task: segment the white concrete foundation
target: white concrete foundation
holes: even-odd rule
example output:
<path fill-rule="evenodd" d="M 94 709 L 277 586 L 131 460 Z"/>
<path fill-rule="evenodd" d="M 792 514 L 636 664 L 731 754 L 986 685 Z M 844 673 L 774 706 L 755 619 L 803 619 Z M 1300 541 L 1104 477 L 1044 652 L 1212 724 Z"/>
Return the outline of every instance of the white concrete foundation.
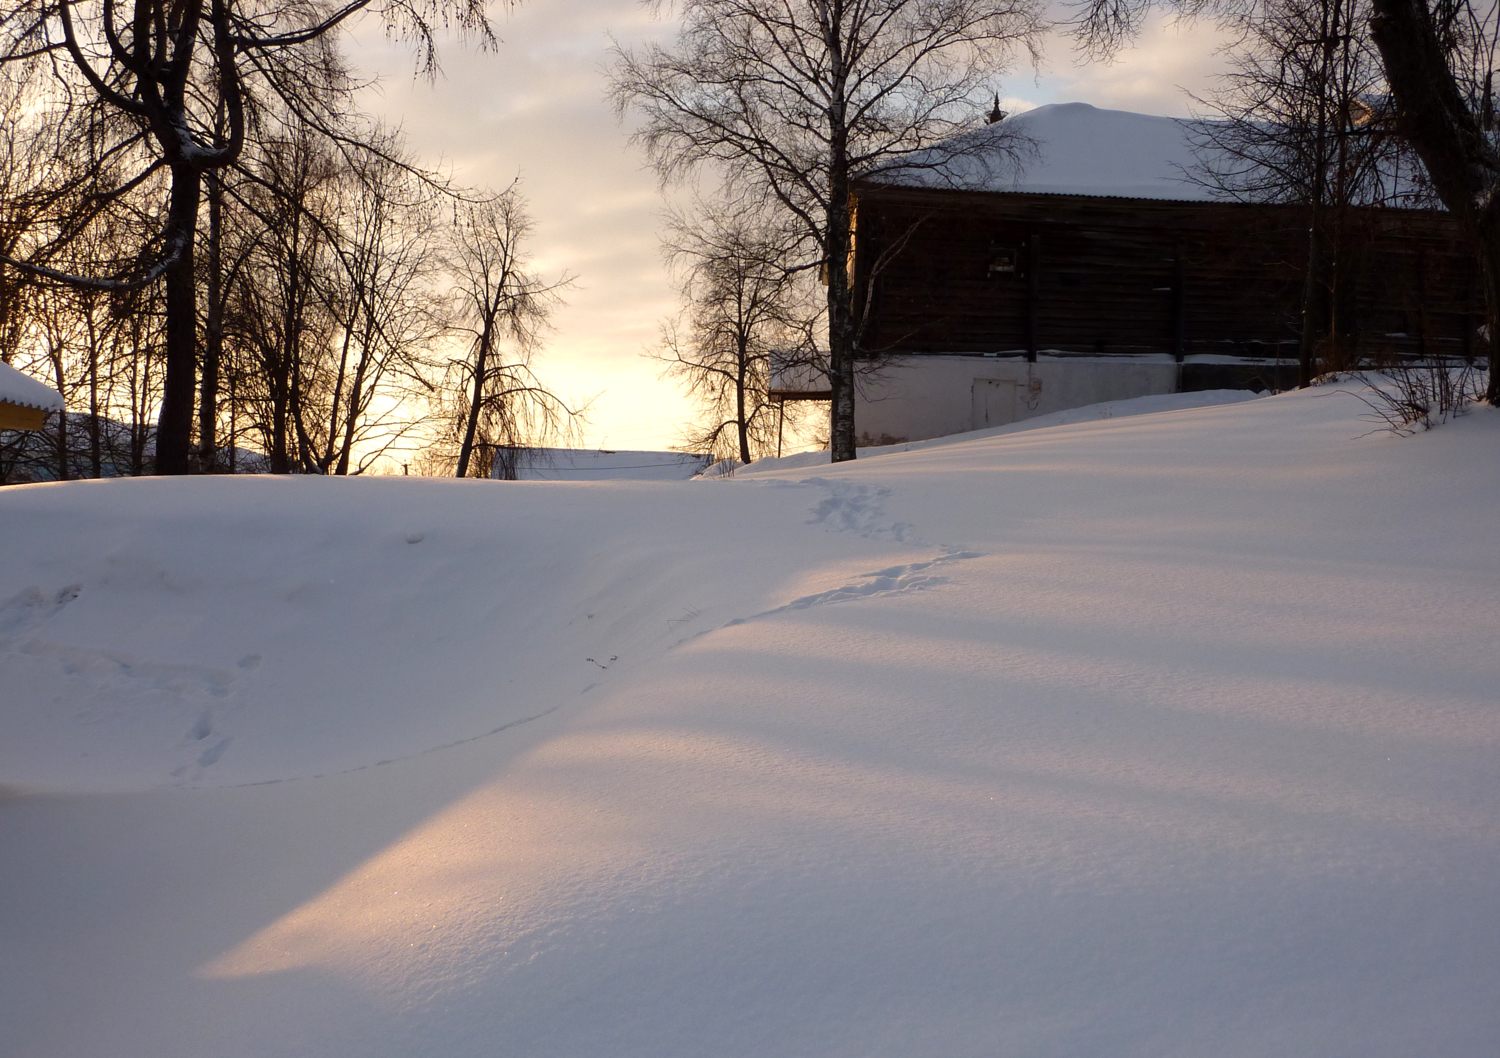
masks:
<path fill-rule="evenodd" d="M 877 374 L 862 378 L 858 387 L 855 419 L 861 445 L 921 440 L 1002 425 L 1032 417 L 1107 401 L 1177 392 L 1179 385 L 1179 366 L 1170 355 L 1144 355 L 1136 357 L 1060 357 L 1041 354 L 1033 365 L 1022 358 L 949 355 L 915 355 L 894 357 Z"/>

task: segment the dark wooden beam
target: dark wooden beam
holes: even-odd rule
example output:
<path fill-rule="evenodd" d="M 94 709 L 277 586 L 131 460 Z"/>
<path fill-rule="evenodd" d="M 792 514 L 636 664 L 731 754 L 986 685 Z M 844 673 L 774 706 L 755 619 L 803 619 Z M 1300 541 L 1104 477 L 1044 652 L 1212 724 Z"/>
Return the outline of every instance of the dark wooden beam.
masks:
<path fill-rule="evenodd" d="M 1180 249 L 1173 261 L 1173 282 L 1172 287 L 1173 309 L 1173 354 L 1176 361 L 1182 364 L 1186 351 L 1186 308 L 1185 265 Z"/>
<path fill-rule="evenodd" d="M 1027 360 L 1032 363 L 1036 363 L 1039 347 L 1041 304 L 1041 237 L 1039 232 L 1034 231 L 1029 235 L 1028 246 L 1027 277 L 1028 287 L 1027 312 Z"/>

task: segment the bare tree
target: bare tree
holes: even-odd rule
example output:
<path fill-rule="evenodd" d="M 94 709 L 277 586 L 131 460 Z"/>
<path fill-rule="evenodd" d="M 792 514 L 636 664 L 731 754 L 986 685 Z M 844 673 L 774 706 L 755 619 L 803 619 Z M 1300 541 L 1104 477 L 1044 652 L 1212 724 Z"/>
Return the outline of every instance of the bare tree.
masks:
<path fill-rule="evenodd" d="M 229 326 L 256 368 L 245 376 L 237 399 L 250 405 L 273 474 L 307 468 L 305 412 L 316 377 L 316 360 L 331 342 L 336 325 L 329 312 L 322 287 L 331 266 L 330 227 L 326 220 L 338 199 L 339 163 L 321 140 L 303 129 L 284 142 L 262 145 L 263 164 L 256 172 L 258 179 L 237 197 L 244 213 L 258 222 L 258 227 L 240 226 L 239 237 L 249 241 L 249 263 L 232 287 Z"/>
<path fill-rule="evenodd" d="M 137 473 L 149 468 L 149 436 L 142 437 L 132 427 L 132 395 L 152 393 L 159 317 L 154 301 L 137 293 L 60 288 L 30 272 L 0 263 L 0 359 L 47 381 L 63 394 L 67 412 L 49 417 L 41 431 L 8 435 L 0 444 L 0 483 Z M 131 199 L 123 209 L 99 210 L 99 197 L 119 180 L 115 160 L 98 150 L 100 130 L 82 114 L 64 123 L 49 122 L 46 106 L 37 106 L 23 67 L 0 64 L 0 258 L 67 264 L 82 260 L 112 260 L 133 253 L 138 230 L 151 223 L 149 204 Z M 59 231 L 73 232 L 64 244 L 50 238 Z"/>
<path fill-rule="evenodd" d="M 686 440 L 688 449 L 717 458 L 737 457 L 745 465 L 776 444 L 776 408 L 769 396 L 772 371 L 796 357 L 805 363 L 813 357 L 815 309 L 798 282 L 802 275 L 791 264 L 797 236 L 764 214 L 731 214 L 702 203 L 692 214 L 672 216 L 664 249 L 678 274 L 685 307 L 682 319 L 665 325 L 662 348 L 654 357 L 666 364 L 668 373 L 682 380 L 703 411 L 702 421 Z"/>
<path fill-rule="evenodd" d="M 451 452 L 455 476 L 462 478 L 476 470 L 486 477 L 495 446 L 534 442 L 565 428 L 576 412 L 542 384 L 532 369 L 532 361 L 551 309 L 568 278 L 549 283 L 530 270 L 523 244 L 531 225 L 515 187 L 484 201 L 463 204 L 456 215 L 449 269 L 453 277 L 459 332 L 468 339 L 464 354 L 449 361 L 437 395 L 440 451 Z"/>
<path fill-rule="evenodd" d="M 50 416 L 42 428 L 30 433 L 8 434 L 0 443 L 0 483 L 131 475 L 150 471 L 150 433 L 136 413 L 140 404 L 154 403 L 160 311 L 149 291 L 110 295 L 92 291 L 43 286 L 30 292 L 26 308 L 25 340 L 12 358 L 14 366 L 46 381 L 64 396 L 65 412 Z"/>
<path fill-rule="evenodd" d="M 440 259 L 437 192 L 408 168 L 391 160 L 400 156 L 399 144 L 391 136 L 380 155 L 365 158 L 347 174 L 335 225 L 333 249 L 339 266 L 329 280 L 327 297 L 337 329 L 334 346 L 327 351 L 318 443 L 311 462 L 319 472 L 341 474 L 360 471 L 417 424 L 417 419 L 402 410 L 412 402 L 401 400 L 423 377 L 424 353 L 449 327 L 446 305 L 434 291 Z"/>
<path fill-rule="evenodd" d="M 638 138 L 663 179 L 678 178 L 709 165 L 720 179 L 732 208 L 747 209 L 769 199 L 799 223 L 805 267 L 820 268 L 825 278 L 831 399 L 831 452 L 834 462 L 855 458 L 854 367 L 860 336 L 849 265 L 853 238 L 852 181 L 900 164 L 903 156 L 932 147 L 965 128 L 988 102 L 994 78 L 1021 48 L 1035 50 L 1042 30 L 1041 5 L 1033 0 L 686 0 L 678 9 L 683 23 L 674 48 L 617 49 L 612 91 L 618 109 L 636 108 L 646 120 Z"/>
<path fill-rule="evenodd" d="M 1491 0 L 1370 0 L 1369 34 L 1379 53 L 1397 132 L 1421 162 L 1428 184 L 1473 240 L 1479 259 L 1486 306 L 1485 340 L 1488 347 L 1489 377 L 1486 400 L 1500 406 L 1500 193 L 1500 147 L 1495 138 L 1494 74 L 1500 39 L 1500 5 Z M 1251 0 L 1087 0 L 1079 5 L 1076 25 L 1082 42 L 1096 55 L 1108 55 L 1137 31 L 1146 13 L 1157 7 L 1188 14 L 1244 15 L 1256 11 Z M 1364 29 L 1351 20 L 1342 33 L 1353 36 Z"/>
<path fill-rule="evenodd" d="M 79 123 L 50 124 L 36 120 L 29 95 L 30 81 L 23 70 L 0 65 L 0 362 L 9 363 L 19 350 L 28 324 L 28 306 L 42 284 L 35 275 L 6 263 L 18 258 L 49 259 L 50 249 L 38 234 L 55 225 L 71 226 L 87 207 L 79 192 L 89 178 L 81 172 L 96 160 L 79 148 Z M 94 179 L 104 183 L 111 177 L 102 172 Z"/>
<path fill-rule="evenodd" d="M 264 130 L 256 115 L 269 111 L 271 101 L 339 141 L 349 141 L 340 109 L 353 90 L 333 49 L 336 34 L 349 19 L 367 8 L 415 40 L 429 69 L 435 61 L 433 19 L 442 18 L 488 41 L 492 39 L 482 0 L 430 4 L 416 0 L 269 0 L 125 0 L 18 0 L 0 15 L 0 62 L 51 71 L 49 101 L 62 120 L 86 109 L 106 131 L 101 153 L 136 170 L 119 184 L 95 195 L 101 209 L 129 193 L 160 193 L 166 204 L 161 229 L 152 237 L 143 237 L 131 259 L 112 275 L 72 272 L 12 257 L 7 262 L 54 281 L 114 291 L 164 280 L 166 289 L 166 370 L 156 442 L 159 473 L 186 473 L 189 468 L 197 351 L 197 309 L 194 252 L 204 175 L 231 166 L 239 159 L 247 138 Z"/>
<path fill-rule="evenodd" d="M 1413 204 L 1419 197 L 1420 166 L 1408 158 L 1383 117 L 1385 88 L 1378 55 L 1361 29 L 1369 19 L 1369 0 L 1263 0 L 1254 7 L 1225 17 L 1237 32 L 1229 70 L 1207 102 L 1213 119 L 1193 123 L 1201 161 L 1197 175 L 1206 184 L 1239 200 L 1300 205 L 1307 210 L 1308 244 L 1302 294 L 1298 384 L 1309 385 L 1317 363 L 1352 368 L 1351 351 L 1343 347 L 1341 304 L 1361 253 L 1354 206 Z"/>
<path fill-rule="evenodd" d="M 1500 41 L 1500 5 L 1483 0 L 1372 0 L 1371 33 L 1382 57 L 1394 104 L 1397 130 L 1420 157 L 1434 191 L 1473 239 L 1478 249 L 1485 299 L 1489 373 L 1486 401 L 1500 406 L 1500 148 L 1495 137 L 1494 71 L 1497 45 Z"/>

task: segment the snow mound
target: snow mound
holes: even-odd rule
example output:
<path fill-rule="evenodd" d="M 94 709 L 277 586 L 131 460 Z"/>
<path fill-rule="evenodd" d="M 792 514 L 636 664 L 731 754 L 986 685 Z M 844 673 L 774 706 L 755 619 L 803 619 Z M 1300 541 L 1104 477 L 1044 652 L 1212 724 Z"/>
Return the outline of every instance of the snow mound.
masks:
<path fill-rule="evenodd" d="M 686 637 L 778 604 L 771 591 L 803 561 L 762 547 L 723 553 L 722 539 L 759 527 L 769 542 L 798 528 L 823 491 L 817 488 L 726 493 L 683 506 L 668 486 L 552 483 L 242 478 L 120 480 L 5 489 L 0 497 L 8 538 L 0 563 L 0 782 L 17 788 L 103 791 L 171 785 L 240 785 L 353 771 L 502 731 L 575 699 Z"/>
<path fill-rule="evenodd" d="M 42 485 L 0 490 L 0 783 L 69 792 L 0 799 L 0 1051 L 28 1058 L 696 1058 L 973 1056 L 1475 1058 L 1500 1052 L 1500 650 L 1500 411 L 1484 408 L 1411 439 L 1373 432 L 1347 385 L 1235 403 L 998 434 L 830 467 L 690 484 L 207 480 Z"/>
<path fill-rule="evenodd" d="M 1147 396 L 1092 404 L 1036 416 L 1006 425 L 925 440 L 892 445 L 860 447 L 857 451 L 858 460 L 864 460 L 897 453 L 951 445 L 979 439 L 1054 427 L 1142 415 L 1232 404 L 1255 399 L 1262 395 L 1244 390 L 1211 390 Z M 748 467 L 730 459 L 709 468 L 704 477 L 758 474 L 776 470 L 788 470 L 830 464 L 830 457 L 827 449 L 759 460 Z"/>

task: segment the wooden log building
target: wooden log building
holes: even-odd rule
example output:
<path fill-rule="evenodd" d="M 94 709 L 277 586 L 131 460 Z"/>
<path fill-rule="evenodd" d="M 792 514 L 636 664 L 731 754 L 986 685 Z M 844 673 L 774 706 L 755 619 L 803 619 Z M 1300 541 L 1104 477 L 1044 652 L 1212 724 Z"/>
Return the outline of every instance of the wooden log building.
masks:
<path fill-rule="evenodd" d="M 922 171 L 914 178 L 863 182 L 856 191 L 855 281 L 888 258 L 870 282 L 870 316 L 861 349 L 890 363 L 866 388 L 856 420 L 867 441 L 910 439 L 983 427 L 1087 403 L 1163 392 L 1240 387 L 1283 389 L 1294 385 L 1308 235 L 1306 208 L 1216 200 L 1184 175 L 1194 157 L 1185 122 L 1064 103 L 1010 119 L 1035 147 L 1016 165 L 976 180 Z M 1483 311 L 1475 259 L 1452 218 L 1438 209 L 1369 208 L 1350 211 L 1348 233 L 1334 323 L 1347 361 L 1402 356 L 1472 356 Z"/>

